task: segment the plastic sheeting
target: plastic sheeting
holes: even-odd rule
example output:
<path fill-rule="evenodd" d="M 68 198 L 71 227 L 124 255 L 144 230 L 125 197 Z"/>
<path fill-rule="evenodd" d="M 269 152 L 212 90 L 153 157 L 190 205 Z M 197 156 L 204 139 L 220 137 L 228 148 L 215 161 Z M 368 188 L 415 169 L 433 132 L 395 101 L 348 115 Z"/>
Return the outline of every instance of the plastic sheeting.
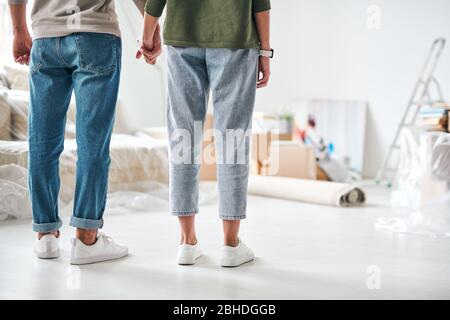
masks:
<path fill-rule="evenodd" d="M 131 190 L 135 190 L 131 186 L 140 190 L 140 184 L 147 182 L 151 182 L 168 183 L 168 157 L 166 144 L 148 137 L 138 137 L 130 135 L 114 134 L 111 141 L 110 150 L 111 163 L 109 173 L 109 191 L 114 192 Z M 77 155 L 76 151 L 77 147 L 74 140 L 66 140 L 65 144 L 65 148 L 60 161 L 60 171 L 62 186 L 60 198 L 65 202 L 71 201 L 74 191 Z"/>
<path fill-rule="evenodd" d="M 125 214 L 137 212 L 146 212 L 169 211 L 169 193 L 167 184 L 155 181 L 135 181 L 137 182 L 124 183 L 109 189 L 107 205 L 104 215 L 119 214 Z M 20 219 L 29 219 L 32 215 L 27 183 L 27 177 L 28 173 L 27 169 L 14 164 L 12 165 L 0 166 L 0 194 L 1 198 L 0 207 L 0 221 L 13 218 Z M 217 190 L 215 182 L 201 182 L 199 188 L 199 203 L 201 206 L 214 204 L 217 200 Z M 60 197 L 59 205 L 61 214 L 67 216 L 72 213 L 73 203 L 72 197 L 64 199 Z M 62 185 L 62 195 L 67 186 Z M 66 188 L 65 193 L 69 193 Z"/>
<path fill-rule="evenodd" d="M 402 130 L 400 146 L 401 145 L 399 164 L 398 170 L 391 195 L 391 203 L 393 207 L 397 207 L 418 208 L 437 197 L 444 194 L 448 191 L 445 175 L 446 167 L 445 159 L 449 152 L 446 148 L 445 142 L 449 140 L 450 134 L 442 132 L 425 132 L 412 128 Z M 441 177 L 437 177 L 436 173 L 441 173 Z"/>
<path fill-rule="evenodd" d="M 111 143 L 111 162 L 109 176 L 109 195 L 108 210 L 125 212 L 129 211 L 159 209 L 167 208 L 168 188 L 163 186 L 168 182 L 168 158 L 166 145 L 149 137 L 139 137 L 128 135 L 114 134 Z M 0 211 L 11 217 L 22 218 L 32 216 L 28 207 L 27 177 L 27 164 L 28 146 L 26 141 L 0 141 L 0 167 L 3 173 L 2 189 L 0 191 L 1 202 Z M 60 168 L 61 188 L 59 196 L 60 200 L 60 208 L 65 211 L 70 207 L 74 191 L 77 155 L 76 150 L 76 144 L 74 140 L 66 139 L 65 148 L 60 158 Z M 18 176 L 24 177 L 18 185 Z M 20 171 L 21 176 L 16 172 Z M 25 197 L 27 201 L 22 201 Z"/>
<path fill-rule="evenodd" d="M 153 208 L 158 201 L 155 185 L 162 185 L 168 181 L 168 166 L 167 143 L 153 138 L 147 133 L 135 134 L 128 129 L 123 108 L 119 102 L 117 109 L 115 125 L 110 148 L 111 160 L 109 179 L 109 188 L 111 199 L 110 208 L 114 211 L 116 207 L 120 209 Z M 18 88 L 14 85 L 12 90 L 4 86 L 0 91 L 0 166 L 3 175 L 0 193 L 1 201 L 0 209 L 1 219 L 30 217 L 29 198 L 27 190 L 27 182 L 28 144 L 27 140 L 28 134 L 29 92 L 24 88 Z M 75 132 L 76 104 L 73 99 L 69 107 L 65 131 L 65 147 L 60 159 L 60 176 L 61 180 L 60 201 L 60 209 L 64 210 L 70 206 L 74 191 L 77 155 L 76 150 Z M 16 72 L 12 68 L 4 78 L 8 78 L 6 82 L 11 88 L 17 78 L 26 75 L 26 71 Z M 167 206 L 167 199 L 163 200 Z M 22 176 L 26 178 L 20 180 Z"/>
<path fill-rule="evenodd" d="M 167 184 L 161 183 L 154 181 L 142 181 L 122 185 L 119 191 L 115 191 L 109 190 L 105 212 L 106 215 L 117 214 L 125 214 L 139 212 L 145 212 L 168 211 L 168 188 Z M 63 207 L 63 215 L 69 215 L 72 213 L 73 205 L 73 200 L 72 200 Z"/>
<path fill-rule="evenodd" d="M 29 198 L 29 194 L 27 186 L 27 171 L 25 168 L 15 165 L 0 166 L 0 195 L 1 199 L 0 204 L 0 221 L 12 218 L 22 219 L 22 218 L 31 218 L 31 208 Z"/>
<path fill-rule="evenodd" d="M 379 218 L 374 225 L 377 227 L 395 232 L 406 233 L 436 237 L 450 237 L 450 192 L 429 202 L 418 210 L 414 210 L 403 217 L 397 217 Z"/>
<path fill-rule="evenodd" d="M 169 191 L 168 184 L 151 181 L 144 182 L 136 182 L 122 185 L 119 191 L 112 192 L 108 194 L 108 198 L 106 210 L 106 214 L 123 214 L 137 212 L 154 212 L 169 211 Z M 210 181 L 204 181 L 199 183 L 199 205 L 202 206 L 212 205 L 216 203 L 218 198 L 216 182 Z M 70 209 L 71 211 L 71 204 L 66 208 L 66 212 Z"/>
<path fill-rule="evenodd" d="M 111 162 L 109 176 L 109 188 L 112 192 L 119 191 L 128 184 L 134 182 L 154 181 L 165 183 L 168 181 L 168 164 L 167 145 L 160 141 L 155 140 L 149 137 L 138 137 L 129 135 L 113 134 L 110 151 L 111 157 Z M 69 202 L 73 196 L 75 180 L 76 165 L 77 157 L 75 140 L 70 139 L 66 139 L 64 150 L 60 158 L 60 170 L 61 186 L 60 197 L 63 202 Z M 27 168 L 28 152 L 28 143 L 25 141 L 0 141 L 0 165 L 15 164 Z"/>
<path fill-rule="evenodd" d="M 154 181 L 139 181 L 137 182 L 125 183 L 120 186 L 119 191 L 109 191 L 107 205 L 105 211 L 105 215 L 118 214 L 125 214 L 139 212 L 157 212 L 169 210 L 169 192 L 167 184 Z M 14 164 L 12 165 L 0 166 L 0 193 L 1 197 L 0 208 L 0 221 L 14 218 L 17 219 L 29 219 L 32 215 L 27 182 L 28 170 L 22 167 Z M 199 203 L 201 206 L 214 204 L 217 199 L 217 190 L 215 182 L 201 182 L 199 188 Z M 73 206 L 73 199 L 67 202 L 59 201 L 61 215 L 69 216 L 72 212 Z"/>
<path fill-rule="evenodd" d="M 122 185 L 119 191 L 113 191 L 109 193 L 105 211 L 105 215 L 126 214 L 140 212 L 169 212 L 169 191 L 168 184 L 151 181 L 137 182 Z M 199 206 L 214 205 L 217 201 L 217 190 L 215 182 L 205 182 L 199 183 Z M 73 207 L 73 200 L 63 207 L 63 214 L 70 215 Z"/>
<path fill-rule="evenodd" d="M 450 134 L 441 134 L 437 139 L 433 146 L 431 161 L 432 161 L 432 166 L 431 164 L 433 174 L 437 179 L 441 179 L 443 180 L 450 181 Z"/>
<path fill-rule="evenodd" d="M 154 130 L 145 129 L 139 132 L 134 132 L 127 127 L 126 120 L 126 115 L 120 102 L 117 107 L 116 118 L 110 148 L 111 163 L 109 174 L 108 199 L 106 213 L 123 213 L 143 211 L 168 210 L 168 162 L 167 139 L 154 136 Z M 3 177 L 0 193 L 1 200 L 0 211 L 0 219 L 14 218 L 27 218 L 31 217 L 27 187 L 28 144 L 28 131 L 29 92 L 26 87 L 20 88 L 15 85 L 20 77 L 27 76 L 26 71 L 11 69 L 7 73 L 5 79 L 9 87 L 0 88 L 0 166 Z M 64 150 L 60 158 L 60 168 L 61 188 L 59 196 L 60 211 L 64 213 L 71 213 L 75 181 L 77 154 L 77 146 L 75 138 L 76 103 L 74 99 L 69 106 L 65 131 L 65 141 Z M 216 188 L 200 188 L 200 203 L 207 204 L 216 198 Z"/>
<path fill-rule="evenodd" d="M 378 218 L 375 224 L 376 227 L 396 232 L 416 234 L 437 237 L 450 237 L 450 194 L 449 190 L 450 178 L 450 134 L 443 132 L 423 132 L 410 129 L 405 129 L 402 134 L 400 165 L 395 186 L 396 190 L 392 191 L 392 204 L 396 207 L 408 207 L 407 213 L 397 217 L 384 217 Z"/>
<path fill-rule="evenodd" d="M 167 143 L 158 140 L 145 133 L 138 135 L 127 128 L 123 109 L 119 103 L 117 109 L 117 114 L 111 144 L 111 156 L 112 160 L 110 168 L 109 186 L 112 191 L 119 191 L 122 184 L 138 181 L 148 181 L 167 182 L 168 178 Z M 28 160 L 28 148 L 27 137 L 29 101 L 29 92 L 20 90 L 9 90 L 1 89 L 0 94 L 0 166 L 4 165 L 15 164 L 26 168 Z M 65 147 L 60 159 L 60 173 L 62 186 L 60 196 L 63 202 L 69 202 L 73 194 L 77 155 L 76 151 L 77 147 L 75 139 L 75 127 L 76 109 L 75 102 L 72 102 L 69 107 L 65 131 Z"/>

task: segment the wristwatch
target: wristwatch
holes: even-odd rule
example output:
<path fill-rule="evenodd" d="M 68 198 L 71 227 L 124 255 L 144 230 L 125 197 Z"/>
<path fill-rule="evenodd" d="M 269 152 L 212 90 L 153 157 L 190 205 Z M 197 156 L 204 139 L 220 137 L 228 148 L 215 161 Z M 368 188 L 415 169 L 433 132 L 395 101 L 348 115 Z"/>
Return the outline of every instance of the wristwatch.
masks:
<path fill-rule="evenodd" d="M 273 58 L 274 56 L 274 49 L 266 50 L 264 50 L 260 49 L 259 51 L 259 55 L 263 57 Z"/>

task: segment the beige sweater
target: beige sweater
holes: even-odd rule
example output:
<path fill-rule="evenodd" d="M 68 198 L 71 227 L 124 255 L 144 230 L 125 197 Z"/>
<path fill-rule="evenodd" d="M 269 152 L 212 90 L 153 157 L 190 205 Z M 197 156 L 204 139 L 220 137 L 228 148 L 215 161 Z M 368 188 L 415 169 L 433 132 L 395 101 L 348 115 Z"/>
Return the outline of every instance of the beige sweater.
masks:
<path fill-rule="evenodd" d="M 115 5 L 114 0 L 34 0 L 34 5 L 32 11 L 32 17 L 33 39 L 64 36 L 77 32 L 89 32 L 106 33 L 120 36 L 120 31 L 118 19 L 115 9 Z M 146 0 L 132 0 L 143 15 Z M 9 4 L 26 4 L 28 0 L 8 0 Z"/>

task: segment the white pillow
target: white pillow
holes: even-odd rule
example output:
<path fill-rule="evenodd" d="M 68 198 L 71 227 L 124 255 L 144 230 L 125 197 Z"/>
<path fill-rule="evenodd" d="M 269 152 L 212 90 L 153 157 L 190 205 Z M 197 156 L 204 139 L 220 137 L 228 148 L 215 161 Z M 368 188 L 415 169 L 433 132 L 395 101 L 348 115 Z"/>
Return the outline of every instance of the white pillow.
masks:
<path fill-rule="evenodd" d="M 0 140 L 10 140 L 11 136 L 10 132 L 11 128 L 11 112 L 9 104 L 2 98 L 2 93 L 0 93 Z"/>
<path fill-rule="evenodd" d="M 25 91 L 8 90 L 1 93 L 0 96 L 0 105 L 4 108 L 9 108 L 10 114 L 10 122 L 9 129 L 10 137 L 15 140 L 27 140 L 28 124 L 28 113 L 29 97 L 29 93 Z"/>
<path fill-rule="evenodd" d="M 29 72 L 28 68 L 22 67 L 9 66 L 5 66 L 6 76 L 6 78 L 9 84 L 11 90 L 18 90 L 29 91 Z"/>
<path fill-rule="evenodd" d="M 29 92 L 18 90 L 4 90 L 0 92 L 0 101 L 1 111 L 0 120 L 3 119 L 11 118 L 9 122 L 4 121 L 4 125 L 2 125 L 2 121 L 0 121 L 0 140 L 8 140 L 9 137 L 14 140 L 27 140 L 28 136 L 28 121 L 29 99 Z M 73 99 L 70 103 L 68 111 L 65 132 L 65 139 L 75 139 L 76 135 L 75 125 L 76 117 L 76 111 L 75 100 Z M 121 106 L 120 101 L 117 106 L 117 112 L 116 119 L 113 130 L 114 133 L 129 133 L 120 114 Z M 10 115 L 5 113 L 10 111 Z"/>
<path fill-rule="evenodd" d="M 6 75 L 2 72 L 0 72 L 0 90 L 5 90 L 9 89 L 8 80 L 7 82 Z"/>

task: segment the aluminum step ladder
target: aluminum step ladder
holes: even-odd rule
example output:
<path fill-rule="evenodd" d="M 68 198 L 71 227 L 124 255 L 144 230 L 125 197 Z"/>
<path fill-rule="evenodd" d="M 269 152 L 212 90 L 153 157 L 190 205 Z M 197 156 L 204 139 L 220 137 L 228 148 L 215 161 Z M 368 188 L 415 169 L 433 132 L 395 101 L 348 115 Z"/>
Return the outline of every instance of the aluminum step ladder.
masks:
<path fill-rule="evenodd" d="M 386 183 L 387 187 L 391 187 L 398 171 L 400 147 L 399 142 L 403 128 L 415 126 L 416 119 L 422 107 L 429 106 L 429 107 L 450 109 L 450 103 L 444 100 L 442 91 L 438 81 L 434 76 L 437 66 L 446 45 L 446 38 L 438 38 L 433 42 L 418 80 L 416 84 L 404 114 L 399 124 L 394 138 L 392 143 L 389 147 L 387 154 L 377 174 L 376 179 L 376 184 Z M 432 96 L 437 97 L 435 100 Z"/>

